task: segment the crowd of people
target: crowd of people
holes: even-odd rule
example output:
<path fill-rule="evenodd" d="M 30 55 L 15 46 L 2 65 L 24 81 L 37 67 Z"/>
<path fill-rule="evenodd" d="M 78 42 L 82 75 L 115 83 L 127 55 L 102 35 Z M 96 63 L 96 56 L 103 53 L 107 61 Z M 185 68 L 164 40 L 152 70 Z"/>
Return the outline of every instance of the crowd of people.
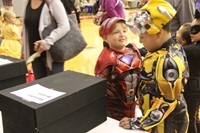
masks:
<path fill-rule="evenodd" d="M 200 120 L 199 116 L 200 102 L 199 93 L 200 95 L 200 65 L 199 61 L 200 57 L 200 9 L 198 0 L 141 0 L 140 4 L 141 8 L 136 12 L 127 17 L 125 15 L 123 3 L 119 0 L 100 0 L 100 9 L 105 13 L 102 18 L 99 28 L 99 35 L 103 40 L 103 49 L 99 56 L 94 70 L 94 74 L 99 77 L 106 79 L 107 89 L 107 115 L 112 118 L 119 120 L 119 125 L 123 128 L 145 130 L 154 133 L 196 133 L 200 132 Z M 69 31 L 70 27 L 67 15 L 75 13 L 80 28 L 80 0 L 69 1 L 57 0 L 24 0 L 22 27 L 22 33 L 20 33 L 15 23 L 15 14 L 12 8 L 12 0 L 3 0 L 5 10 L 1 10 L 1 34 L 2 42 L 0 46 L 0 54 L 26 60 L 36 52 L 41 54 L 32 63 L 35 79 L 39 79 L 56 73 L 64 71 L 64 62 L 59 62 L 52 60 L 49 50 L 52 45 Z M 42 32 L 45 27 L 51 23 L 51 14 L 57 22 L 57 28 L 53 30 L 49 36 L 42 38 Z M 138 35 L 140 43 L 145 47 L 139 49 L 133 42 L 129 42 L 127 34 L 129 29 L 135 34 Z M 137 115 L 136 110 L 139 107 L 143 115 Z"/>

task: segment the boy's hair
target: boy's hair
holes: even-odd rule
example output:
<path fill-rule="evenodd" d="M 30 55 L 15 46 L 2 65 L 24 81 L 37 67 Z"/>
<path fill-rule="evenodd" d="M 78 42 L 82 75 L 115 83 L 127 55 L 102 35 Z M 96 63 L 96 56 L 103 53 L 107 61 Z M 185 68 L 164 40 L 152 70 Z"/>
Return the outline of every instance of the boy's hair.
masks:
<path fill-rule="evenodd" d="M 186 44 L 191 44 L 192 43 L 190 34 L 191 30 L 191 23 L 186 23 L 181 26 L 183 28 L 181 32 L 182 39 L 183 38 L 186 42 Z"/>
<path fill-rule="evenodd" d="M 126 24 L 124 19 L 119 17 L 111 17 L 113 18 L 109 18 L 104 21 L 101 25 L 99 29 L 99 34 L 102 38 L 105 34 L 106 35 L 112 32 L 113 28 L 114 28 L 116 23 L 122 23 Z"/>

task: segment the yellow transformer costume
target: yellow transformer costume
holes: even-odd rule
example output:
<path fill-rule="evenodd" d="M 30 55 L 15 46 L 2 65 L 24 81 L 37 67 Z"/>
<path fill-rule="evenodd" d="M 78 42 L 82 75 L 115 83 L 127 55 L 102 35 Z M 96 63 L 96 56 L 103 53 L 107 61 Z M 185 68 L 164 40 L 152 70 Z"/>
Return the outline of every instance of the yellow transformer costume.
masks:
<path fill-rule="evenodd" d="M 180 131 L 186 131 L 188 127 L 187 126 L 188 122 L 187 111 L 187 107 L 182 93 L 183 93 L 184 84 L 186 83 L 188 75 L 188 68 L 186 68 L 187 64 L 185 64 L 186 60 L 185 55 L 182 54 L 182 48 L 179 44 L 173 43 L 172 39 L 165 43 L 163 48 L 153 53 L 149 52 L 145 57 L 143 61 L 143 71 L 141 72 L 141 76 L 142 80 L 139 89 L 138 93 L 138 97 L 144 116 L 140 118 L 135 118 L 131 119 L 131 128 L 141 128 L 147 130 L 151 129 L 151 132 L 158 133 L 174 133 L 175 130 L 180 133 L 185 133 Z M 180 124 L 180 127 L 173 127 L 173 123 L 175 119 L 185 121 Z"/>
<path fill-rule="evenodd" d="M 186 84 L 189 74 L 187 60 L 182 47 L 171 39 L 170 39 L 164 43 L 160 49 L 154 52 L 148 52 L 143 60 L 141 75 L 141 81 L 140 86 L 138 92 L 138 99 L 144 115 L 140 118 L 135 118 L 129 119 L 129 123 L 131 128 L 135 129 L 139 128 L 142 129 L 147 130 L 153 133 L 187 133 L 188 123 L 189 121 L 187 111 L 187 106 L 183 97 L 184 85 Z M 168 24 L 171 19 L 175 16 L 176 12 L 170 4 L 163 0 L 150 0 L 147 4 L 143 6 L 141 10 L 134 14 L 127 20 L 127 24 L 132 32 L 136 34 L 140 35 L 144 33 L 151 34 L 157 34 L 164 25 Z"/>

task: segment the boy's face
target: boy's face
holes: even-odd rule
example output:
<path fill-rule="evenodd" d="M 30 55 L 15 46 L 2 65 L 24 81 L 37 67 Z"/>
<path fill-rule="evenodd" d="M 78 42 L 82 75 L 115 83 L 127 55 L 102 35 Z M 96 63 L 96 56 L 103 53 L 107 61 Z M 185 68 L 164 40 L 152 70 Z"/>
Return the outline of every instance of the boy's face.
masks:
<path fill-rule="evenodd" d="M 151 34 L 146 33 L 139 35 L 140 44 L 141 43 L 142 43 L 146 50 L 149 51 L 153 51 L 157 50 L 160 46 L 159 43 L 160 45 L 158 38 L 158 34 Z"/>
<path fill-rule="evenodd" d="M 197 32 L 194 33 L 196 34 L 189 34 L 191 35 L 191 39 L 193 43 L 200 41 L 200 31 L 198 32 L 198 28 L 197 28 L 193 30 L 197 31 Z M 196 20 L 193 20 L 192 24 L 192 28 L 191 29 L 195 27 L 200 27 L 200 20 L 198 19 L 194 19 Z"/>
<path fill-rule="evenodd" d="M 116 24 L 112 31 L 107 36 L 106 34 L 103 38 L 105 42 L 106 41 L 109 45 L 110 48 L 116 51 L 120 51 L 124 50 L 124 49 L 128 42 L 127 36 L 128 32 L 128 29 L 126 25 L 124 24 L 126 23 L 116 23 Z"/>

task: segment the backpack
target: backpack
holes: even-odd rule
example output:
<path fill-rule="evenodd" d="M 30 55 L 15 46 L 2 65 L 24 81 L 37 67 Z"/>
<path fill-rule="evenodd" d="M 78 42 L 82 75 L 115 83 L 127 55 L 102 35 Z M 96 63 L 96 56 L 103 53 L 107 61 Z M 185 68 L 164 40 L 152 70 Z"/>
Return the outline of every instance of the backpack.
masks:
<path fill-rule="evenodd" d="M 100 0 L 96 0 L 96 1 L 93 6 L 92 11 L 93 15 L 96 15 L 99 9 L 100 5 Z"/>

